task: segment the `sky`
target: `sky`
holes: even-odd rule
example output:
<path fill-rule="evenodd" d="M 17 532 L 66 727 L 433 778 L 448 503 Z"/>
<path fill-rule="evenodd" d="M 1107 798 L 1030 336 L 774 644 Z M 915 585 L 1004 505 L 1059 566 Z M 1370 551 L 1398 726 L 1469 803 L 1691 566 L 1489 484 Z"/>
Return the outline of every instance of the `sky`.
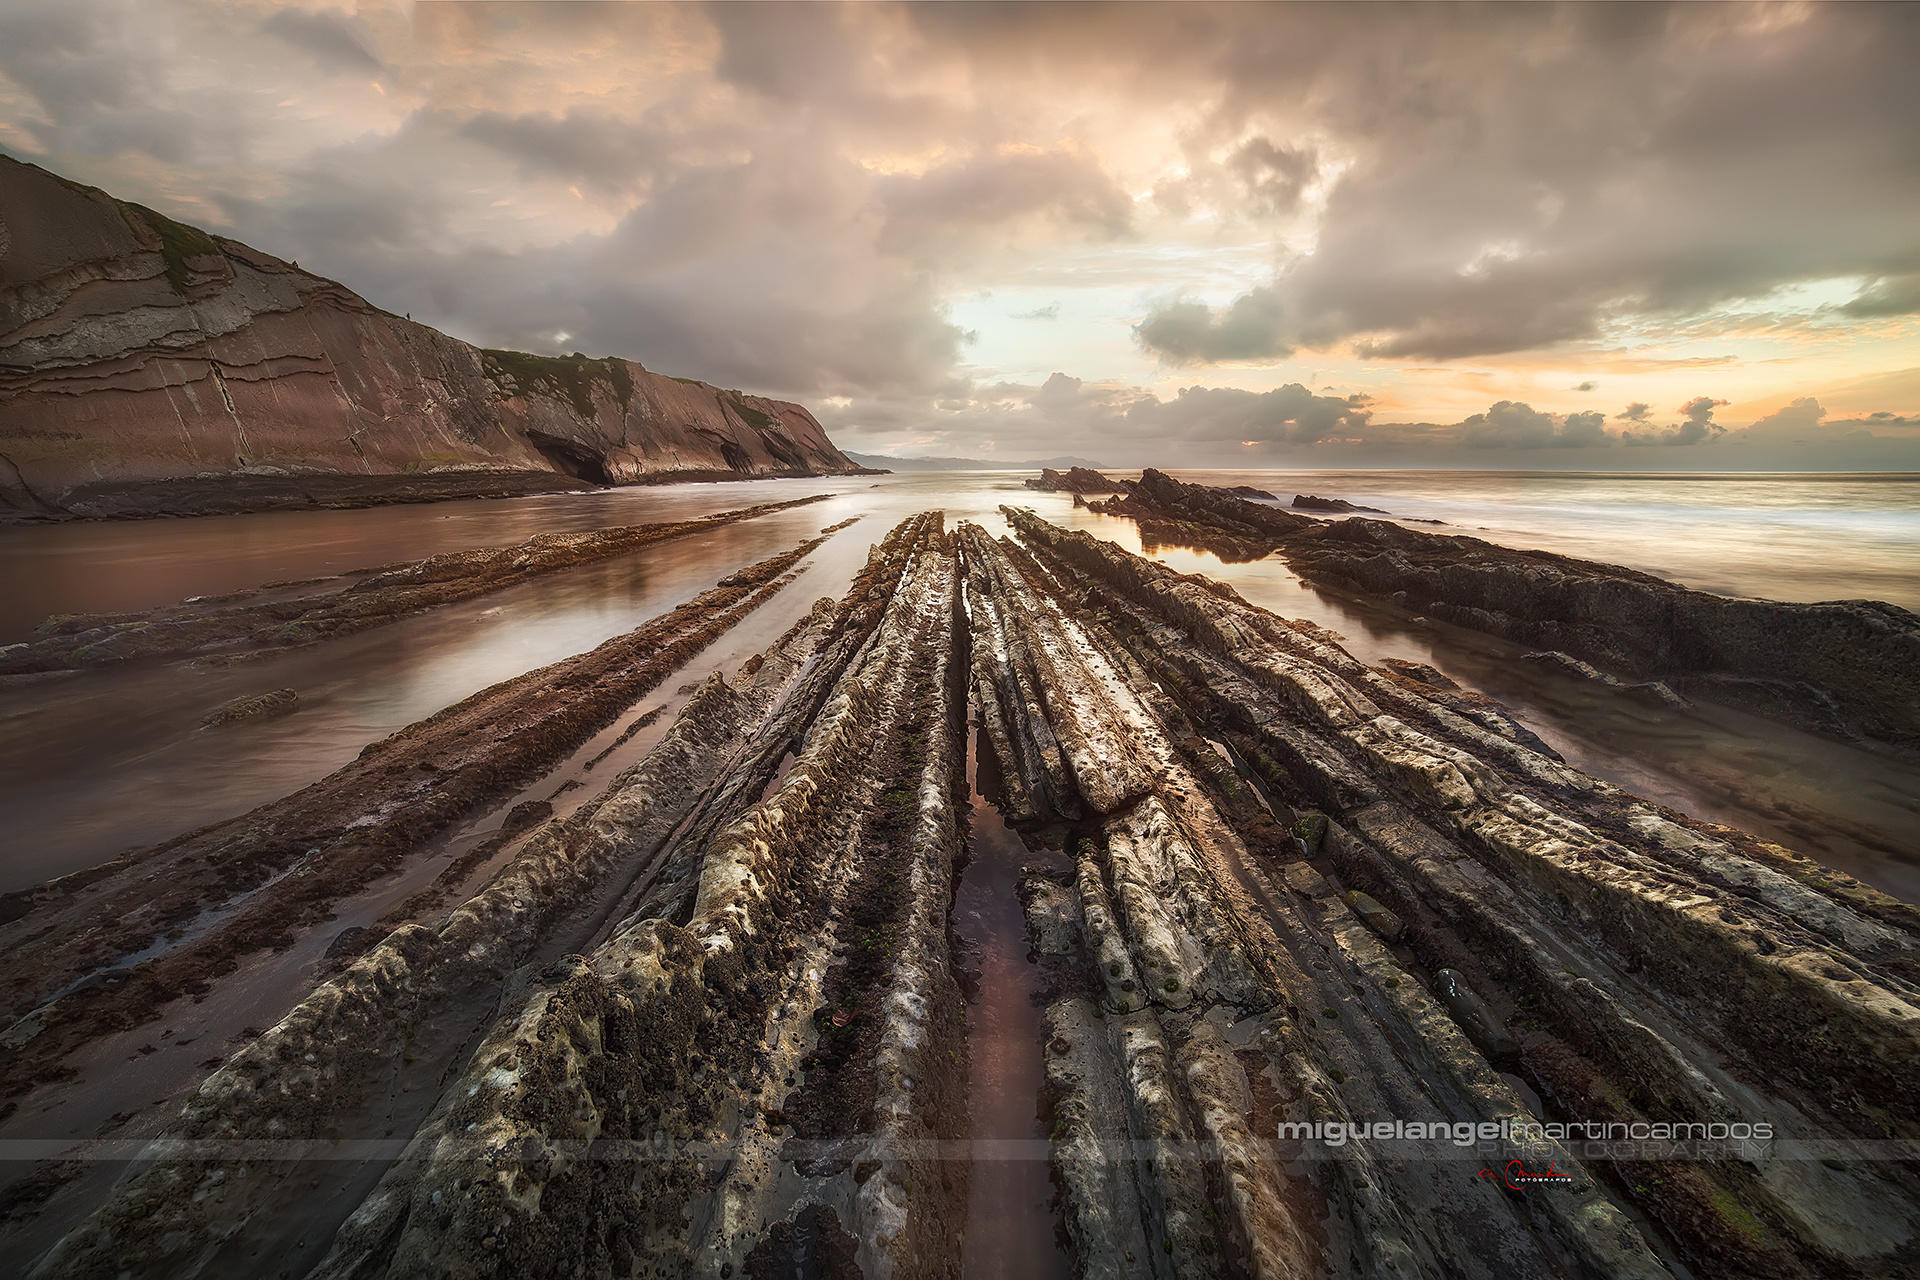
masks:
<path fill-rule="evenodd" d="M 482 345 L 610 356 L 808 404 L 845 449 L 1007 459 L 1072 453 L 1117 466 L 1920 469 L 1920 5 L 1252 5 L 271 4 L 119 0 L 10 0 L 0 8 L 0 149 L 334 276 L 378 304 Z"/>

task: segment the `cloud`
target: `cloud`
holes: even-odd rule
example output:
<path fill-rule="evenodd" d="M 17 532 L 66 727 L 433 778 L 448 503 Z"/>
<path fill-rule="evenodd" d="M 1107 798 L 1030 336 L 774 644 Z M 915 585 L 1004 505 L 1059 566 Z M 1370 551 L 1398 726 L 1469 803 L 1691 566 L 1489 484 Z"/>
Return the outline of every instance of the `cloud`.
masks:
<path fill-rule="evenodd" d="M 908 251 L 935 244 L 950 253 L 954 237 L 980 231 L 999 238 L 1030 219 L 1047 219 L 1059 226 L 1105 239 L 1126 234 L 1131 224 L 1132 202 L 1094 158 L 1069 151 L 976 154 L 917 174 L 883 178 L 876 192 L 887 220 L 879 241 L 883 248 Z"/>
<path fill-rule="evenodd" d="M 1309 443 L 1363 432 L 1371 416 L 1364 395 L 1319 395 L 1296 382 L 1271 390 L 1257 393 L 1233 388 L 1183 387 L 1173 401 L 1138 401 L 1125 414 L 1129 428 L 1165 439 L 1167 443 L 1237 441 L 1242 444 Z"/>
<path fill-rule="evenodd" d="M 1048 406 L 1073 405 L 1080 401 L 1085 381 L 1056 370 L 1028 399 L 1029 404 Z"/>
<path fill-rule="evenodd" d="M 1132 441 L 1198 447 L 1226 443 L 1242 449 L 1275 444 L 1310 444 L 1337 436 L 1351 436 L 1364 432 L 1371 415 L 1364 395 L 1321 395 L 1295 382 L 1262 393 L 1227 387 L 1186 386 L 1166 401 L 1140 388 L 1096 385 L 1056 372 L 1025 401 L 1091 433 Z"/>
<path fill-rule="evenodd" d="M 1711 442 L 1725 433 L 1727 428 L 1713 421 L 1715 410 L 1729 402 L 1700 395 L 1688 401 L 1678 410 L 1683 416 L 1680 422 L 1660 431 L 1625 432 L 1620 436 L 1623 443 L 1636 446 L 1658 445 L 1685 446 Z"/>
<path fill-rule="evenodd" d="M 1461 439 L 1468 446 L 1504 448 L 1585 447 L 1611 443 L 1612 439 L 1604 429 L 1605 415 L 1597 411 L 1573 413 L 1560 418 L 1515 401 L 1499 401 L 1484 412 L 1471 416 L 1459 424 Z"/>
<path fill-rule="evenodd" d="M 1673 403 L 1672 378 L 1692 367 L 1737 400 L 1780 404 L 1784 378 L 1848 407 L 1891 406 L 1892 420 L 1824 419 L 1820 428 L 1901 433 L 1909 390 L 1836 385 L 1875 366 L 1849 346 L 1842 374 L 1801 378 L 1752 346 L 1813 340 L 1768 293 L 1814 283 L 1833 305 L 1801 308 L 1829 342 L 1895 342 L 1920 300 L 1920 253 L 1908 211 L 1920 206 L 1920 98 L 1907 87 L 1920 53 L 1920 11 L 1911 6 L 1412 6 L 1377 11 L 1334 6 L 444 5 L 355 9 L 122 0 L 17 0 L 0 7 L 0 140 L 57 170 L 335 276 L 381 304 L 484 344 L 622 354 L 675 373 L 853 407 L 833 411 L 848 430 L 950 432 L 957 443 L 1059 430 L 1063 448 L 1100 452 L 1103 439 L 1228 463 L 1263 449 L 1444 450 L 1479 436 L 1482 448 L 1564 449 L 1606 438 L 1574 399 L 1532 410 L 1540 369 L 1587 368 L 1619 398 Z M 1365 390 L 1401 401 L 1394 369 L 1355 370 L 1364 361 L 1442 362 L 1486 411 L 1406 407 L 1407 423 L 1378 421 Z M 1620 416 L 1639 442 L 1716 439 L 1714 417 Z M 1192 371 L 1297 358 L 1314 361 L 1245 380 Z M 1013 292 L 1054 301 L 1008 316 L 974 301 Z M 1746 345 L 1708 344 L 1744 306 Z M 1085 376 L 1040 395 L 1053 366 Z"/>
<path fill-rule="evenodd" d="M 1158 304 L 1133 330 L 1139 344 L 1173 364 L 1184 365 L 1270 359 L 1292 353 L 1283 338 L 1289 327 L 1281 311 L 1279 296 L 1274 290 L 1254 290 L 1221 309 L 1187 299 Z"/>
<path fill-rule="evenodd" d="M 482 110 L 453 126 L 459 135 L 494 149 L 518 164 L 524 173 L 582 183 L 607 191 L 630 190 L 661 171 L 671 152 L 662 136 L 601 112 L 575 111 L 560 115 L 518 115 Z"/>
<path fill-rule="evenodd" d="M 1816 397 L 1807 397 L 1794 400 L 1788 405 L 1758 420 L 1739 434 L 1750 441 L 1763 438 L 1787 439 L 1797 443 L 1804 442 L 1817 431 L 1826 414 Z"/>
<path fill-rule="evenodd" d="M 1272 463 L 1275 449 L 1313 447 L 1329 441 L 1364 441 L 1372 415 L 1365 395 L 1323 395 L 1295 383 L 1259 392 L 1227 387 L 1187 386 L 1165 399 L 1140 386 L 1092 382 L 1057 370 L 1040 384 L 996 383 L 969 387 L 942 402 L 931 421 L 908 405 L 883 400 L 855 404 L 832 425 L 835 431 L 882 447 L 898 448 L 903 435 L 912 435 L 919 452 L 968 454 L 1003 446 L 1011 453 L 1039 438 L 1065 450 L 1117 462 L 1166 461 L 1170 449 L 1178 449 L 1189 464 Z"/>
<path fill-rule="evenodd" d="M 1641 423 L 1647 422 L 1651 413 L 1651 406 L 1645 402 L 1633 402 L 1614 417 L 1619 420 Z"/>
<path fill-rule="evenodd" d="M 1847 423 L 1860 423 L 1866 425 L 1905 428 L 1920 427 L 1920 414 L 1901 415 L 1890 411 L 1875 411 L 1860 418 L 1840 420 Z"/>
<path fill-rule="evenodd" d="M 1246 198 L 1258 211 L 1269 214 L 1291 213 L 1298 205 L 1306 187 L 1318 174 L 1318 161 L 1314 154 L 1305 148 L 1281 146 L 1264 137 L 1248 139 L 1233 155 L 1229 166 L 1240 180 Z"/>
<path fill-rule="evenodd" d="M 1579 392 L 1590 392 L 1596 389 L 1597 384 L 1591 380 L 1585 380 L 1573 386 L 1572 390 Z"/>
<path fill-rule="evenodd" d="M 1920 126 L 1920 98 L 1895 91 L 1920 51 L 1920 13 L 1867 6 L 1813 7 L 1759 22 L 1756 11 L 1729 7 L 1591 7 L 1485 10 L 1467 22 L 1444 10 L 1412 13 L 1362 32 L 1330 14 L 1290 12 L 1234 32 L 1233 50 L 1221 52 L 1226 98 L 1238 110 L 1283 112 L 1282 98 L 1313 102 L 1315 122 L 1337 131 L 1351 159 L 1331 189 L 1310 256 L 1280 258 L 1273 274 L 1215 312 L 1251 307 L 1268 322 L 1230 342 L 1195 341 L 1197 314 L 1189 303 L 1155 309 L 1136 332 L 1171 362 L 1283 357 L 1297 350 L 1349 347 L 1362 357 L 1456 359 L 1554 347 L 1768 293 L 1784 285 L 1854 274 L 1882 279 L 1847 306 L 1858 316 L 1913 311 L 1920 263 L 1908 212 L 1920 204 L 1920 158 L 1906 142 Z"/>
<path fill-rule="evenodd" d="M 1605 367 L 1612 373 L 1665 373 L 1681 370 L 1731 366 L 1739 364 L 1739 357 L 1730 354 L 1711 356 L 1666 357 L 1618 355 L 1606 358 Z"/>
<path fill-rule="evenodd" d="M 327 12 L 311 12 L 295 9 L 278 9 L 262 22 L 261 30 L 308 54 L 319 62 L 347 70 L 384 76 L 389 68 L 369 49 L 366 37 L 351 19 Z"/>
<path fill-rule="evenodd" d="M 1870 318 L 1920 314 L 1920 271 L 1902 276 L 1876 278 L 1853 298 L 1840 306 L 1839 311 L 1850 316 Z"/>
<path fill-rule="evenodd" d="M 1756 421 L 1748 427 L 1729 436 L 1729 440 L 1755 444 L 1787 444 L 1820 446 L 1845 437 L 1861 440 L 1906 439 L 1902 436 L 1881 437 L 1872 429 L 1877 428 L 1897 431 L 1920 426 L 1920 415 L 1903 415 L 1888 411 L 1878 411 L 1845 419 L 1832 419 L 1816 397 L 1800 397 Z"/>

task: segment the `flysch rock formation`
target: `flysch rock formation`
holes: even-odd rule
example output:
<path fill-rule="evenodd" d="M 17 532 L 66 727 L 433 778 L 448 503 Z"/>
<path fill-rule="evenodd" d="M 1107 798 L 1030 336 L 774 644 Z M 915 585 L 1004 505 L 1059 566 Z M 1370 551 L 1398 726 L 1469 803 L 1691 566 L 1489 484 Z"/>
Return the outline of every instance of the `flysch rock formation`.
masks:
<path fill-rule="evenodd" d="M 1229 560 L 1245 560 L 1277 552 L 1295 573 L 1314 584 L 1357 593 L 1420 614 L 1576 659 L 1637 683 L 1633 695 L 1667 702 L 1672 691 L 1725 703 L 1826 735 L 1920 748 L 1920 617 L 1896 605 L 1870 600 L 1794 603 L 1730 597 L 1692 590 L 1635 570 L 1545 552 L 1502 547 L 1476 538 L 1412 530 L 1388 521 L 1357 518 L 1326 522 L 1251 502 L 1150 469 L 1127 495 L 1093 505 L 1101 512 L 1135 518 L 1145 539 L 1214 550 Z"/>
<path fill-rule="evenodd" d="M 1008 507 L 1011 540 L 921 514 L 889 533 L 839 604 L 821 601 L 769 651 L 702 685 L 657 746 L 573 817 L 545 824 L 470 898 L 394 928 L 205 1081 L 144 1165 L 38 1265 L 43 1276 L 256 1274 L 264 1264 L 316 1276 L 958 1276 L 968 1222 L 968 1036 L 948 914 L 966 843 L 965 726 L 978 723 L 1003 780 L 1005 814 L 1032 842 L 1072 854 L 1030 867 L 1020 893 L 1044 980 L 1044 1100 L 1072 1265 L 1081 1277 L 1884 1277 L 1920 1274 L 1920 1194 L 1909 1157 L 1920 1114 L 1920 911 L 1776 846 L 1654 805 L 1572 769 L 1491 702 L 1413 664 L 1368 668 L 1321 630 L 1257 609 L 1228 589 Z M 1771 1126 L 1776 1138 L 1598 1158 L 1587 1144 L 1526 1128 L 1531 1122 Z M 397 1127 L 397 1149 L 356 1167 L 272 1157 L 290 1141 L 324 1153 L 378 1115 Z M 321 1213 L 321 1184 L 352 1187 L 351 1212 Z M 1565 1180 L 1511 1186 L 1512 1162 Z M 1373 1130 L 1392 1120 L 1423 1126 L 1413 1138 Z"/>
<path fill-rule="evenodd" d="M 100 1034 L 157 1021 L 175 1001 L 201 997 L 250 957 L 272 951 L 328 921 L 333 909 L 365 884 L 410 863 L 456 822 L 495 806 L 519 784 L 537 779 L 790 582 L 793 569 L 825 539 L 818 537 L 728 576 L 723 583 L 597 648 L 489 687 L 364 749 L 356 760 L 309 786 L 244 814 L 26 890 L 0 895 L 0 1047 L 0 1098 L 12 1097 L 62 1072 Z"/>
<path fill-rule="evenodd" d="M 1918 1068 L 1914 910 L 1773 846 L 1657 808 L 1568 768 L 1484 705 L 1394 671 L 1368 669 L 1314 628 L 1278 619 L 1203 578 L 1187 577 L 1015 511 L 1028 550 L 1002 543 L 1006 574 L 1025 578 L 1030 645 L 1049 654 L 1041 685 L 1002 675 L 1010 741 L 1052 734 L 1078 810 L 1097 821 L 1073 881 L 1027 897 L 1063 967 L 1048 1049 L 1058 1136 L 1083 1153 L 1141 1141 L 1198 1142 L 1217 1162 L 1147 1164 L 1131 1200 L 1102 1166 L 1062 1158 L 1070 1225 L 1085 1259 L 1159 1244 L 1167 1274 L 1659 1275 L 1672 1257 L 1708 1275 L 1908 1274 L 1914 1267 L 1915 1187 L 1905 1166 L 1790 1156 L 1596 1166 L 1552 1141 L 1481 1156 L 1496 1170 L 1509 1158 L 1574 1176 L 1555 1196 L 1514 1197 L 1468 1175 L 1442 1142 L 1360 1141 L 1276 1171 L 1258 1159 L 1278 1121 L 1494 1121 L 1537 1114 L 1514 1069 L 1545 1099 L 1543 1119 L 1763 1123 L 1784 1134 L 1878 1138 L 1914 1133 L 1910 1087 L 1882 1077 Z M 1028 768 L 1029 795 L 1057 785 Z"/>
<path fill-rule="evenodd" d="M 589 485 L 859 472 L 802 406 L 652 373 L 631 361 L 482 350 L 374 306 L 341 285 L 228 238 L 216 236 L 0 155 L 0 518 L 183 513 L 523 492 Z"/>

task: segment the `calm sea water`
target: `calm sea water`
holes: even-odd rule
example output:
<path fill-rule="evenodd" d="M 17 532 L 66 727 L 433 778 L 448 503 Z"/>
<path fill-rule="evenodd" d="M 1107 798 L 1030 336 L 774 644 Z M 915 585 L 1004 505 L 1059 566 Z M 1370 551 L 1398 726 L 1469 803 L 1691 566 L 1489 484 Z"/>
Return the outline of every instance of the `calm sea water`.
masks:
<path fill-rule="evenodd" d="M 869 545 L 906 514 L 936 508 L 1003 533 L 999 504 L 1017 503 L 1140 551 L 1133 523 L 1074 508 L 1070 497 L 1024 490 L 1019 472 L 969 472 L 663 487 L 361 510 L 52 526 L 0 531 L 0 645 L 23 637 L 48 614 L 136 609 L 253 585 L 523 539 L 540 532 L 673 519 L 820 492 L 828 501 L 580 568 L 354 636 L 236 667 L 202 669 L 187 665 L 79 674 L 0 689 L 0 891 L 35 883 L 232 815 L 298 788 L 352 759 L 364 745 L 497 681 L 589 648 L 687 599 L 719 577 L 853 515 L 865 517 L 809 557 L 803 578 L 708 659 L 736 661 L 852 580 Z M 1779 840 L 1910 899 L 1920 899 L 1920 781 L 1909 764 L 1725 711 L 1653 712 L 1518 659 L 1513 645 L 1307 588 L 1277 559 L 1229 566 L 1206 554 L 1166 547 L 1153 554 L 1173 567 L 1226 580 L 1257 604 L 1334 629 L 1361 659 L 1401 656 L 1429 662 L 1505 701 L 1578 766 L 1660 801 Z M 1190 479 L 1343 497 L 1405 516 L 1447 521 L 1436 529 L 1625 564 L 1708 590 L 1800 600 L 1877 597 L 1920 610 L 1920 476 L 1605 476 L 1404 472 L 1179 472 Z M 207 711 L 234 696 L 281 687 L 299 691 L 301 710 L 283 719 L 214 733 L 196 728 Z"/>
<path fill-rule="evenodd" d="M 1471 534 L 1503 545 L 1544 549 L 1639 569 L 1714 593 L 1800 601 L 1875 598 L 1920 611 L 1920 474 L 1597 474 L 1530 472 L 1402 471 L 1232 472 L 1179 472 L 1194 481 L 1263 487 L 1288 502 L 1297 491 L 1340 497 L 1402 517 L 1440 519 L 1446 526 L 1418 526 L 1435 532 Z"/>

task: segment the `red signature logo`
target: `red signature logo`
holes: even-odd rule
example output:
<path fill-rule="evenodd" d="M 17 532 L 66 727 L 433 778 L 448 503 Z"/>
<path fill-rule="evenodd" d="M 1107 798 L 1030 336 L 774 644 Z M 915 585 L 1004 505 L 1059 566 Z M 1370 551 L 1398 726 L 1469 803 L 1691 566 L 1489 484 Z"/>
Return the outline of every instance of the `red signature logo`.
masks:
<path fill-rule="evenodd" d="M 1551 1162 L 1545 1172 L 1531 1172 L 1526 1169 L 1522 1160 L 1517 1158 L 1507 1162 L 1503 1169 L 1484 1168 L 1478 1172 L 1478 1177 L 1499 1180 L 1509 1189 L 1522 1190 L 1535 1185 L 1560 1183 L 1569 1185 L 1573 1180 L 1572 1174 L 1557 1171 L 1557 1162 Z"/>

